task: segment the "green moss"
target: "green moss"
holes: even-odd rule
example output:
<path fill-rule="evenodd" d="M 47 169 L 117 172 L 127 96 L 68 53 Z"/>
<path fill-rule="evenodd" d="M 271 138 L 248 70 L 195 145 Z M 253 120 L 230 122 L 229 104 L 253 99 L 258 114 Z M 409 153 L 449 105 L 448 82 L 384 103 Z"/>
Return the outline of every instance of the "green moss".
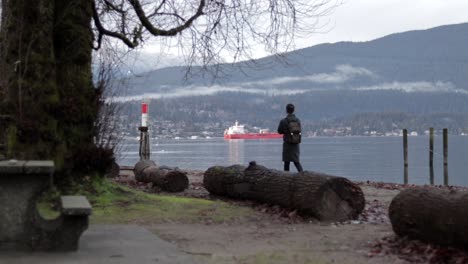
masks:
<path fill-rule="evenodd" d="M 50 191 L 44 193 L 41 195 L 36 203 L 36 207 L 39 213 L 43 218 L 48 219 L 53 219 L 58 217 L 60 213 L 56 210 L 58 207 L 58 203 L 60 195 L 60 194 L 55 188 L 53 189 L 48 190 Z"/>
<path fill-rule="evenodd" d="M 40 215 L 45 219 L 54 219 L 58 217 L 59 216 L 59 212 L 58 211 L 53 208 L 55 208 L 54 204 L 46 201 L 42 201 L 36 204 L 37 208 L 37 209 Z"/>
<path fill-rule="evenodd" d="M 107 180 L 96 177 L 91 177 L 88 186 L 84 185 L 77 186 L 72 193 L 87 196 L 93 206 L 93 212 L 91 218 L 91 223 L 125 224 L 130 223 L 141 224 L 145 224 L 169 222 L 180 222 L 189 223 L 210 221 L 208 222 L 218 223 L 246 217 L 255 213 L 252 209 L 234 206 L 224 202 L 193 198 L 179 197 L 175 196 L 150 194 L 138 191 L 116 184 L 112 183 Z M 39 204 L 45 215 L 51 215 L 53 211 L 50 207 L 54 204 L 50 202 L 43 202 Z"/>

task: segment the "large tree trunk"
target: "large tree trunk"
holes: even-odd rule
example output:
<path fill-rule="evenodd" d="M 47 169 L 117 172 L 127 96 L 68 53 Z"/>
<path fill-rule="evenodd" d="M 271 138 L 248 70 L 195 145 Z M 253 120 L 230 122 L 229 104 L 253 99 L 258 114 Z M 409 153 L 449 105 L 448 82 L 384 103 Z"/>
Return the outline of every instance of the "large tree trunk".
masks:
<path fill-rule="evenodd" d="M 180 192 L 185 190 L 189 186 L 189 181 L 186 173 L 179 170 L 180 169 L 165 166 L 157 167 L 153 161 L 147 160 L 142 160 L 137 163 L 134 168 L 134 173 L 136 181 L 149 183 L 150 181 L 155 186 L 160 187 L 162 190 L 170 192 Z"/>
<path fill-rule="evenodd" d="M 7 69 L 7 82 L 2 89 L 7 99 L 0 103 L 0 114 L 7 114 L 13 116 L 13 122 L 9 125 L 7 134 L 8 156 L 20 159 L 52 159 L 62 175 L 66 172 L 92 171 L 104 162 L 95 161 L 100 158 L 93 155 L 95 150 L 93 139 L 95 133 L 93 126 L 97 116 L 97 93 L 92 84 L 91 61 L 93 35 L 91 30 L 92 8 L 93 1 L 85 0 L 70 0 L 66 1 L 48 0 L 3 0 L 1 37 L 0 69 Z"/>
<path fill-rule="evenodd" d="M 59 127 L 59 133 L 64 141 L 65 153 L 61 153 L 65 158 L 64 168 L 68 170 L 87 169 L 92 170 L 99 166 L 98 162 L 106 162 L 104 168 L 100 168 L 102 174 L 112 163 L 108 160 L 104 161 L 96 153 L 93 138 L 96 134 L 94 127 L 98 111 L 97 92 L 92 82 L 92 52 L 93 34 L 91 28 L 93 0 L 70 0 L 66 1 L 56 0 L 55 13 L 54 42 L 54 50 L 56 58 L 56 81 L 60 100 L 54 117 Z"/>
<path fill-rule="evenodd" d="M 217 166 L 209 168 L 205 173 L 204 178 L 204 186 L 210 193 L 235 198 L 248 199 L 271 204 L 276 204 L 287 208 L 296 209 L 300 212 L 314 217 L 322 221 L 340 221 L 354 219 L 361 213 L 365 205 L 364 195 L 360 187 L 345 178 L 332 176 L 315 172 L 289 173 L 268 169 L 253 162 L 247 168 L 237 165 L 226 167 Z"/>
<path fill-rule="evenodd" d="M 389 208 L 389 215 L 394 232 L 398 235 L 442 245 L 447 245 L 468 248 L 468 191 L 441 190 L 441 189 L 417 187 L 405 190 L 399 193 L 392 201 Z"/>
<path fill-rule="evenodd" d="M 4 0 L 2 19 L 2 26 L 0 35 L 2 44 L 2 55 L 0 59 L 0 67 L 5 75 L 4 85 L 5 99 L 1 108 L 3 114 L 11 115 L 13 119 L 7 130 L 8 152 L 9 156 L 21 159 L 43 159 L 50 158 L 59 149 L 60 141 L 57 137 L 58 124 L 55 122 L 54 113 L 59 100 L 56 79 L 56 62 L 53 39 L 54 29 L 54 19 L 55 1 L 19 0 Z"/>

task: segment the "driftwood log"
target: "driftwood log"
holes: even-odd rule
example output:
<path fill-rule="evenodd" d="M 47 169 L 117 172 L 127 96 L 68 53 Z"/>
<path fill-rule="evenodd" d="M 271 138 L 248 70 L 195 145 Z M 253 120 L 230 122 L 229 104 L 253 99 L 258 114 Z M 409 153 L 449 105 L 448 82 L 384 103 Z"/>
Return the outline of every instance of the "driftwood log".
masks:
<path fill-rule="evenodd" d="M 153 161 L 149 160 L 142 160 L 137 163 L 134 168 L 134 173 L 136 181 L 149 183 L 153 183 L 153 185 L 158 187 L 165 191 L 172 192 L 179 192 L 184 191 L 188 187 L 189 183 L 188 178 L 185 172 L 181 171 L 177 168 L 169 167 L 165 166 L 157 167 Z"/>
<path fill-rule="evenodd" d="M 119 176 L 120 172 L 120 166 L 114 161 L 111 166 L 106 172 L 105 177 L 110 178 L 115 178 Z"/>
<path fill-rule="evenodd" d="M 468 249 L 468 191 L 460 191 L 418 187 L 405 190 L 399 193 L 392 201 L 389 208 L 389 215 L 394 232 L 400 236 L 443 245 L 460 247 Z"/>
<path fill-rule="evenodd" d="M 298 173 L 289 173 L 271 169 L 258 165 L 251 161 L 248 167 L 237 165 L 227 167 L 217 166 L 209 168 L 204 175 L 204 187 L 212 194 L 241 199 L 248 199 L 260 202 L 279 205 L 286 208 L 296 209 L 301 213 L 312 216 L 322 221 L 341 221 L 354 219 L 363 211 L 365 204 L 364 195 L 361 188 L 347 179 L 309 171 Z"/>

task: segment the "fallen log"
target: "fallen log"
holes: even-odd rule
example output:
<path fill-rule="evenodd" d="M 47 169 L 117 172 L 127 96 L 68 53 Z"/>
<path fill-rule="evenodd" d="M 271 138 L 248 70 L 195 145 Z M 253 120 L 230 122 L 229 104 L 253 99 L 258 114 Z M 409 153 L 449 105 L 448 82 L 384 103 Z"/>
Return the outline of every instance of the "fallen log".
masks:
<path fill-rule="evenodd" d="M 136 163 L 133 170 L 134 172 L 135 178 L 139 177 L 140 173 L 141 175 L 145 169 L 152 166 L 156 167 L 156 163 L 154 161 L 150 160 L 140 160 L 140 161 Z"/>
<path fill-rule="evenodd" d="M 120 166 L 114 161 L 111 166 L 106 172 L 105 177 L 108 178 L 115 178 L 119 176 L 120 172 Z"/>
<path fill-rule="evenodd" d="M 189 183 L 188 178 L 186 172 L 181 171 L 177 168 L 170 167 L 164 166 L 157 167 L 153 161 L 147 160 L 142 160 L 135 165 L 134 170 L 135 180 L 140 182 L 151 183 L 165 191 L 172 192 L 179 192 L 183 191 L 188 187 Z"/>
<path fill-rule="evenodd" d="M 399 193 L 392 201 L 389 208 L 389 215 L 394 232 L 400 236 L 447 246 L 454 246 L 468 249 L 468 191 L 445 190 L 441 189 L 417 187 L 405 190 Z"/>
<path fill-rule="evenodd" d="M 322 221 L 343 221 L 357 218 L 364 208 L 365 204 L 364 195 L 360 187 L 343 177 L 337 177 L 315 172 L 307 171 L 299 173 L 290 173 L 266 168 L 251 162 L 247 168 L 237 165 L 227 167 L 217 166 L 209 168 L 204 175 L 204 186 L 212 194 L 240 199 L 247 199 L 265 203 L 274 204 L 287 208 L 295 209 L 304 214 L 312 216 Z"/>

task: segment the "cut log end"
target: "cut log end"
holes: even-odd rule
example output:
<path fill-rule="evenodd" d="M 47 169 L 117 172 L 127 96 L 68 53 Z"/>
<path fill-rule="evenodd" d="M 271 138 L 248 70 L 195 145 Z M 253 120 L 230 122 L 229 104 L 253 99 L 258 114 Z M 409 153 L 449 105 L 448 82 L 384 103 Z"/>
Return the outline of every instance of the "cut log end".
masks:
<path fill-rule="evenodd" d="M 157 164 L 153 161 L 149 160 L 141 160 L 135 164 L 134 169 L 134 174 L 137 181 L 142 181 L 137 178 L 141 175 L 146 168 L 151 167 L 155 167 L 156 165 Z"/>
<path fill-rule="evenodd" d="M 320 219 L 323 221 L 342 221 L 352 219 L 356 219 L 360 213 L 364 210 L 365 204 L 365 197 L 360 187 L 345 178 L 339 177 L 331 177 L 327 179 L 327 185 L 324 185 L 320 209 L 321 214 Z"/>
<path fill-rule="evenodd" d="M 165 191 L 172 192 L 179 192 L 183 191 L 188 188 L 189 182 L 186 172 L 181 171 L 177 168 L 167 167 L 166 166 L 156 167 L 156 164 L 152 161 L 146 160 L 142 160 L 136 164 L 134 169 L 135 179 L 140 182 L 151 183 Z"/>
<path fill-rule="evenodd" d="M 184 172 L 180 171 L 171 171 L 166 174 L 164 178 L 160 183 L 155 183 L 154 181 L 153 185 L 156 185 L 166 191 L 171 192 L 181 192 L 188 188 L 189 182 L 187 175 Z"/>

